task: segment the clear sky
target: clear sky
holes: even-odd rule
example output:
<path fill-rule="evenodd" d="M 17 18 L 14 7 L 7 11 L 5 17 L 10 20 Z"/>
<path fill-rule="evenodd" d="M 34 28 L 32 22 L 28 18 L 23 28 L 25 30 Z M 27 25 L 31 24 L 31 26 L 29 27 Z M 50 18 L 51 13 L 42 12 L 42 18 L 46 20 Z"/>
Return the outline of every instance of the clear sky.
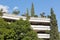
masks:
<path fill-rule="evenodd" d="M 30 12 L 32 1 L 34 4 L 35 12 L 38 16 L 41 12 L 45 12 L 47 16 L 49 13 L 50 15 L 50 8 L 53 8 L 55 13 L 57 17 L 58 24 L 59 32 L 60 30 L 60 0 L 0 0 L 0 5 L 2 5 L 8 7 L 8 11 L 11 12 L 12 12 L 13 9 L 19 9 L 20 10 L 20 14 L 22 14 L 26 12 L 26 8 L 30 9 L 29 10 L 29 12 Z"/>

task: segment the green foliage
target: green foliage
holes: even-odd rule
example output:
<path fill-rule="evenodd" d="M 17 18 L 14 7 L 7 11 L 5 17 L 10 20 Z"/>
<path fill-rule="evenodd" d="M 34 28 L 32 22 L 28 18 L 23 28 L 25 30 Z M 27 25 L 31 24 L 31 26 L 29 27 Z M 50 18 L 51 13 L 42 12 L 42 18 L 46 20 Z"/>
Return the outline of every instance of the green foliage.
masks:
<path fill-rule="evenodd" d="M 59 40 L 60 38 L 60 31 L 59 33 Z"/>
<path fill-rule="evenodd" d="M 38 40 L 36 34 L 36 32 L 32 31 L 28 31 L 30 32 L 27 32 L 26 36 L 21 40 Z"/>
<path fill-rule="evenodd" d="M 5 28 L 6 25 L 6 28 L 8 24 L 1 18 L 0 19 L 0 28 Z"/>
<path fill-rule="evenodd" d="M 56 16 L 54 13 L 53 9 L 51 7 L 51 24 L 50 22 L 51 26 L 50 37 L 51 35 L 50 40 L 59 40 L 59 36 L 57 23 Z"/>
<path fill-rule="evenodd" d="M 34 37 L 35 31 L 34 34 L 30 32 L 30 31 L 34 31 L 30 28 L 30 24 L 28 20 L 23 21 L 22 19 L 14 23 L 18 25 L 16 25 L 17 27 L 15 29 L 16 34 L 16 38 L 20 40 L 26 40 L 27 36 L 29 38 L 32 38 L 32 39 L 33 40 L 33 39 L 34 38 L 38 37 L 35 35 Z M 31 33 L 31 35 L 29 34 Z M 27 39 L 29 40 L 31 39 L 29 39 Z"/>
<path fill-rule="evenodd" d="M 14 38 L 14 35 L 15 33 L 13 29 L 8 29 L 8 27 L 9 27 L 7 22 L 5 22 L 1 17 L 0 20 L 0 40 L 3 40 L 7 39 L 5 40 Z"/>
<path fill-rule="evenodd" d="M 1 38 L 6 39 L 12 39 L 14 37 L 14 33 L 15 33 L 13 29 L 1 28 L 0 29 L 0 39 L 3 39 Z"/>
<path fill-rule="evenodd" d="M 0 20 L 0 40 L 38 40 L 36 32 L 35 32 L 31 29 L 30 22 L 27 20 L 23 21 L 25 20 L 21 19 L 13 23 L 12 21 L 9 25 L 7 22 L 5 22 L 1 17 Z"/>
<path fill-rule="evenodd" d="M 34 17 L 35 14 L 34 9 L 34 4 L 32 2 L 31 13 L 31 17 Z"/>
<path fill-rule="evenodd" d="M 46 40 L 42 38 L 41 38 L 38 40 Z"/>

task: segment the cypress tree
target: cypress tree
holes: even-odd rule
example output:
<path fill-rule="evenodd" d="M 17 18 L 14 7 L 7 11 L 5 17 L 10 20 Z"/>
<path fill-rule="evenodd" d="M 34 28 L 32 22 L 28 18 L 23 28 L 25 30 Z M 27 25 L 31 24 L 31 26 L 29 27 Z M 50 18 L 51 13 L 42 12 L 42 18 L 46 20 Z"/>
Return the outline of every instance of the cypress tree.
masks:
<path fill-rule="evenodd" d="M 59 40 L 59 36 L 57 23 L 56 16 L 54 13 L 53 9 L 51 7 L 51 24 L 50 22 L 51 27 L 50 36 L 50 40 Z"/>
<path fill-rule="evenodd" d="M 35 12 L 34 11 L 34 4 L 32 2 L 31 13 L 31 17 L 34 17 Z"/>
<path fill-rule="evenodd" d="M 29 17 L 29 13 L 28 8 L 26 14 L 26 19 L 27 19 L 31 18 Z"/>
<path fill-rule="evenodd" d="M 4 10 L 2 8 L 0 11 L 0 17 L 2 17 L 3 13 L 2 11 Z"/>
<path fill-rule="evenodd" d="M 26 15 L 29 16 L 29 12 L 27 7 L 27 10 Z"/>

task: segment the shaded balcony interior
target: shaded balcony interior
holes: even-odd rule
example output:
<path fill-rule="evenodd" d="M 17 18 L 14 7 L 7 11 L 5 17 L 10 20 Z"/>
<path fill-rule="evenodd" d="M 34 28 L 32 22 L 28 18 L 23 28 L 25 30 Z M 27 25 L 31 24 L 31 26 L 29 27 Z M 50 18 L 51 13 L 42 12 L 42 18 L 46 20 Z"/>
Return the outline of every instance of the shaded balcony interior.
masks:
<path fill-rule="evenodd" d="M 43 30 L 45 31 L 35 31 L 38 33 L 42 33 L 49 34 L 50 32 L 51 31 L 47 31 Z"/>
<path fill-rule="evenodd" d="M 4 21 L 9 22 L 15 22 L 16 20 L 4 18 L 3 17 Z"/>
<path fill-rule="evenodd" d="M 32 26 L 33 25 L 41 25 L 46 26 L 50 26 L 50 23 L 44 22 L 30 22 Z"/>
<path fill-rule="evenodd" d="M 41 40 L 49 40 L 49 38 L 38 38 Z"/>
<path fill-rule="evenodd" d="M 44 22 L 30 22 L 31 25 L 41 25 L 50 26 L 50 23 Z M 11 19 L 3 18 L 5 21 L 10 22 L 15 22 L 16 20 Z"/>

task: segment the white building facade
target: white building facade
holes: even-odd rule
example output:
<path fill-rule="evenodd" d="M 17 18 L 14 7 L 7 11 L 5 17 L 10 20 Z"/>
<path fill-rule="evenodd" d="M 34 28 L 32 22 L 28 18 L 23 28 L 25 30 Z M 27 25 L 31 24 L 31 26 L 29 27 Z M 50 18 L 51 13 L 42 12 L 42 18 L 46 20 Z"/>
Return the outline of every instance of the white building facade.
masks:
<path fill-rule="evenodd" d="M 37 32 L 38 39 L 39 38 L 49 39 L 50 38 L 50 34 L 48 33 L 46 33 L 46 31 L 50 31 L 51 30 L 50 27 L 50 18 L 46 18 L 36 17 L 30 17 L 30 20 L 29 20 L 31 24 L 31 28 L 35 31 Z M 18 19 L 23 18 L 23 20 L 26 20 L 26 17 L 22 16 L 19 16 L 11 14 L 3 14 L 2 18 L 9 20 L 20 20 Z M 8 22 L 9 22 L 9 21 L 8 20 Z"/>

